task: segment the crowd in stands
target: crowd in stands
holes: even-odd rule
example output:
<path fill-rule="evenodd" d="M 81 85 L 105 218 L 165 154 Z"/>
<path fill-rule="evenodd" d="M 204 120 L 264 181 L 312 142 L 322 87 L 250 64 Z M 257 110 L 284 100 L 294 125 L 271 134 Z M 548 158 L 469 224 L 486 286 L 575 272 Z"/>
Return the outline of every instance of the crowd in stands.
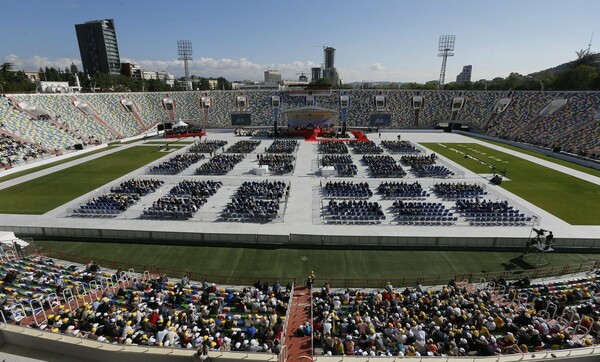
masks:
<path fill-rule="evenodd" d="M 377 202 L 372 202 L 365 200 L 338 200 L 330 199 L 323 213 L 324 218 L 327 222 L 356 223 L 378 223 L 385 219 L 385 215 L 380 204 Z"/>
<path fill-rule="evenodd" d="M 222 220 L 227 221 L 268 222 L 279 217 L 280 203 L 281 199 L 289 197 L 290 185 L 283 181 L 271 181 L 268 180 L 259 182 L 255 181 L 251 182 L 244 182 L 238 189 L 236 194 L 226 206 L 221 215 Z"/>
<path fill-rule="evenodd" d="M 333 166 L 336 171 L 338 176 L 343 177 L 351 177 L 357 175 L 358 170 L 357 166 L 353 164 L 352 157 L 347 154 L 343 155 L 339 154 L 324 154 L 320 160 L 320 164 L 324 167 Z"/>
<path fill-rule="evenodd" d="M 149 179 L 131 179 L 122 182 L 117 186 L 111 188 L 109 193 L 96 197 L 94 197 L 84 204 L 73 210 L 73 214 L 79 216 L 102 216 L 115 215 L 121 213 L 139 201 L 141 197 L 154 192 L 165 183 L 161 180 Z"/>
<path fill-rule="evenodd" d="M 282 287 L 278 281 L 271 285 L 258 282 L 255 286 L 223 288 L 207 281 L 191 283 L 186 275 L 180 280 L 170 281 L 167 276 L 129 275 L 119 270 L 115 273 L 103 270 L 94 261 L 85 267 L 64 264 L 42 257 L 12 260 L 3 264 L 3 292 L 11 295 L 10 299 L 2 308 L 3 315 L 10 321 L 16 321 L 23 317 L 20 309 L 11 309 L 12 303 L 26 304 L 36 295 L 44 298 L 54 292 L 61 296 L 62 291 L 80 285 L 93 290 L 92 284 L 101 280 L 111 280 L 110 287 L 103 290 L 99 296 L 89 301 L 55 306 L 39 328 L 48 331 L 113 344 L 189 349 L 190 353 L 202 348 L 211 353 L 218 351 L 232 351 L 278 353 L 290 296 L 291 286 Z M 44 309 L 49 306 L 44 302 Z"/>
<path fill-rule="evenodd" d="M 294 169 L 294 165 L 295 157 L 290 154 L 268 154 L 262 155 L 258 154 L 257 158 L 259 166 L 266 165 L 269 167 L 269 172 L 272 174 L 280 175 L 292 173 Z"/>
<path fill-rule="evenodd" d="M 150 167 L 148 171 L 149 174 L 166 175 L 174 175 L 179 173 L 191 166 L 193 164 L 201 160 L 205 159 L 204 154 L 192 153 L 186 154 L 179 154 L 160 164 Z"/>
<path fill-rule="evenodd" d="M 443 198 L 452 199 L 468 199 L 480 196 L 486 195 L 488 193 L 484 190 L 483 186 L 477 183 L 469 183 L 463 182 L 461 183 L 437 183 L 433 185 L 433 190 L 435 193 Z"/>
<path fill-rule="evenodd" d="M 364 155 L 361 160 L 368 166 L 371 177 L 380 178 L 401 178 L 407 175 L 404 170 L 391 156 L 387 155 Z"/>
<path fill-rule="evenodd" d="M 372 141 L 356 140 L 352 140 L 348 143 L 353 147 L 355 153 L 362 154 L 379 154 L 383 153 L 383 149 L 376 144 L 376 143 Z"/>
<path fill-rule="evenodd" d="M 294 140 L 276 140 L 267 148 L 266 153 L 282 154 L 290 154 L 294 152 L 298 146 L 298 141 Z"/>
<path fill-rule="evenodd" d="M 469 288 L 452 280 L 446 286 L 426 289 L 419 285 L 415 288 L 395 290 L 390 283 L 383 289 L 370 292 L 350 289 L 331 292 L 327 285 L 313 294 L 314 319 L 313 338 L 315 347 L 322 350 L 325 355 L 391 356 L 410 357 L 444 356 L 455 357 L 493 356 L 509 354 L 536 355 L 537 352 L 593 346 L 598 340 L 600 329 L 599 301 L 593 296 L 600 290 L 595 276 L 587 278 L 568 281 L 532 284 L 525 278 L 512 284 L 501 278 L 497 283 L 507 292 L 503 294 L 493 287 L 485 286 Z M 574 333 L 573 329 L 578 322 L 582 327 Z"/>
<path fill-rule="evenodd" d="M 368 183 L 364 182 L 356 183 L 349 181 L 328 181 L 322 188 L 322 193 L 324 198 L 370 198 L 373 194 Z"/>
<path fill-rule="evenodd" d="M 230 155 L 224 154 L 217 154 L 206 163 L 202 164 L 199 168 L 196 169 L 196 174 L 201 175 L 224 175 L 231 171 L 234 167 L 244 159 L 244 155 L 240 154 L 234 154 Z"/>
<path fill-rule="evenodd" d="M 22 142 L 6 135 L 0 133 L 0 167 L 9 167 L 19 163 L 19 162 L 26 161 L 40 157 L 48 154 L 48 152 L 41 148 Z"/>
<path fill-rule="evenodd" d="M 318 146 L 318 152 L 324 154 L 348 154 L 348 148 L 344 142 L 340 141 L 319 141 Z"/>
<path fill-rule="evenodd" d="M 189 152 L 194 153 L 206 153 L 210 154 L 217 151 L 220 148 L 224 147 L 227 143 L 227 141 L 219 140 L 206 140 L 206 139 L 202 142 L 196 142 L 189 148 Z"/>
<path fill-rule="evenodd" d="M 226 150 L 226 153 L 241 153 L 245 154 L 253 152 L 256 148 L 260 145 L 261 141 L 253 140 L 243 140 L 237 142 Z"/>
<path fill-rule="evenodd" d="M 188 180 L 184 180 L 172 188 L 168 195 L 162 197 L 156 201 L 148 208 L 144 208 L 141 216 L 142 218 L 183 220 L 191 218 L 207 201 L 209 197 L 215 194 L 222 185 L 221 181 Z"/>
<path fill-rule="evenodd" d="M 393 141 L 387 140 L 381 141 L 381 146 L 385 148 L 390 152 L 395 153 L 421 153 L 421 151 L 409 141 L 405 140 L 397 140 L 399 141 L 391 140 Z"/>
<path fill-rule="evenodd" d="M 427 192 L 423 190 L 422 185 L 417 181 L 412 183 L 404 182 L 399 182 L 395 181 L 391 182 L 386 181 L 381 183 L 378 187 L 378 193 L 382 195 L 387 198 L 423 198 L 428 196 Z"/>
<path fill-rule="evenodd" d="M 479 128 L 489 135 L 550 148 L 557 146 L 563 147 L 563 151 L 597 160 L 600 150 L 597 142 L 598 124 L 596 116 L 600 107 L 600 95 L 596 92 L 538 92 L 416 91 L 395 91 L 386 91 L 387 109 L 392 115 L 392 127 L 429 126 L 440 120 L 456 119 L 471 123 L 474 128 Z M 83 109 L 76 106 L 71 95 L 34 95 L 18 94 L 10 96 L 18 102 L 25 102 L 38 107 L 38 111 L 53 115 L 62 115 L 61 120 L 41 121 L 35 120 L 9 103 L 7 97 L 0 97 L 0 117 L 10 133 L 49 149 L 63 150 L 78 143 L 87 144 L 136 135 L 147 130 L 162 119 L 172 116 L 187 119 L 203 119 L 202 108 L 197 106 L 201 95 L 188 92 L 169 95 L 177 105 L 168 111 L 163 106 L 164 94 L 157 93 L 99 94 L 79 94 L 77 99 L 91 106 Z M 348 126 L 368 126 L 369 115 L 374 112 L 373 100 L 376 95 L 375 91 L 353 90 L 349 92 L 353 106 L 348 115 Z M 211 93 L 214 104 L 219 106 L 212 107 L 209 122 L 211 127 L 229 127 L 230 114 L 235 111 L 234 100 L 235 94 L 227 92 Z M 253 122 L 257 125 L 272 125 L 272 112 L 268 101 L 272 93 L 248 91 L 249 104 L 246 111 L 252 114 Z M 330 95 L 319 97 L 319 106 L 334 109 L 338 108 L 339 92 L 333 90 Z M 553 114 L 540 116 L 540 111 L 554 99 L 566 99 L 567 103 Z M 303 98 L 282 94 L 282 101 L 286 108 L 302 107 Z M 496 101 L 503 98 L 510 98 L 510 104 L 504 112 L 494 113 L 493 106 Z M 424 102 L 421 109 L 415 112 L 411 105 L 411 99 L 417 94 L 423 97 Z M 463 97 L 465 101 L 463 109 L 452 111 L 450 105 L 455 97 Z M 124 111 L 121 102 L 125 96 L 132 104 L 131 111 Z M 251 134 L 259 131 L 242 129 L 236 133 Z"/>

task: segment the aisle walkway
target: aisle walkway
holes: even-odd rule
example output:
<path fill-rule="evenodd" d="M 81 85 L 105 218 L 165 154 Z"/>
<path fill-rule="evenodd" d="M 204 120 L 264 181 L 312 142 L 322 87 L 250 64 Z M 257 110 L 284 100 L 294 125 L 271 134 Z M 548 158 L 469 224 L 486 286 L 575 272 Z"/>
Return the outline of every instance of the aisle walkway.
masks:
<path fill-rule="evenodd" d="M 287 361 L 297 361 L 308 360 L 301 357 L 308 357 L 312 360 L 311 345 L 311 336 L 303 337 L 296 336 L 296 332 L 300 326 L 305 322 L 310 321 L 310 312 L 311 300 L 310 289 L 304 286 L 294 288 L 290 313 L 286 331 L 285 344 L 287 352 Z"/>

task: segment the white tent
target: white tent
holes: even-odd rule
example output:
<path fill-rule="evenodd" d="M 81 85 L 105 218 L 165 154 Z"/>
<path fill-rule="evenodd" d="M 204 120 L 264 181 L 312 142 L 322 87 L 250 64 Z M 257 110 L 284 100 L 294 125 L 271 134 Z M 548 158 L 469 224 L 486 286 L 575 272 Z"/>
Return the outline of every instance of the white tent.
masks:
<path fill-rule="evenodd" d="M 22 247 L 26 247 L 30 244 L 29 243 L 18 238 L 17 238 L 13 232 L 4 232 L 0 231 L 0 243 L 4 245 L 10 246 L 12 247 L 14 242 L 19 243 Z"/>
<path fill-rule="evenodd" d="M 172 128 L 180 128 L 187 127 L 188 125 L 188 124 L 184 122 L 180 119 L 176 122 L 176 123 L 172 125 Z"/>

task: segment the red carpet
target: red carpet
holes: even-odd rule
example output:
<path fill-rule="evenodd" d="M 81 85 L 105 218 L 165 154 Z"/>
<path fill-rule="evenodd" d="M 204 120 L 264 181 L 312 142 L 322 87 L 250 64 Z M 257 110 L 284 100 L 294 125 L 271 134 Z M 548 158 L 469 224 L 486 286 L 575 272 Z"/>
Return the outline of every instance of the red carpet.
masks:
<path fill-rule="evenodd" d="M 287 361 L 299 361 L 306 360 L 305 356 L 310 357 L 312 356 L 311 349 L 311 336 L 299 337 L 294 334 L 302 324 L 310 320 L 310 310 L 311 300 L 310 289 L 304 286 L 294 288 L 292 302 L 292 304 L 288 307 L 291 308 L 289 318 L 287 325 L 285 341 L 285 348 L 287 352 Z"/>

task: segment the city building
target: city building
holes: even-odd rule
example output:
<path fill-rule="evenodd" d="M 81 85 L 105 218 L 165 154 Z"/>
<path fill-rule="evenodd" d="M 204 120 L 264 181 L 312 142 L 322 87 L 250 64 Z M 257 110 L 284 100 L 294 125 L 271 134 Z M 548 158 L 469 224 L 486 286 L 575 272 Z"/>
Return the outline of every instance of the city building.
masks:
<path fill-rule="evenodd" d="M 282 79 L 281 73 L 276 70 L 266 70 L 264 73 L 264 82 L 267 83 L 276 83 L 281 81 Z"/>
<path fill-rule="evenodd" d="M 84 73 L 91 75 L 99 72 L 114 75 L 119 75 L 121 71 L 121 66 L 115 28 L 113 19 L 106 19 L 90 21 L 82 24 L 76 24 L 75 26 Z"/>
<path fill-rule="evenodd" d="M 335 51 L 336 49 L 332 47 L 324 47 L 324 67 L 323 71 L 322 76 L 328 83 L 335 86 L 339 85 L 340 81 L 339 79 L 339 75 L 335 66 L 334 61 Z"/>
<path fill-rule="evenodd" d="M 142 77 L 142 71 L 140 66 L 136 64 L 132 63 L 121 63 L 121 74 L 125 76 L 137 79 L 141 79 Z"/>
<path fill-rule="evenodd" d="M 470 82 L 471 80 L 472 69 L 472 65 L 464 65 L 462 71 L 456 78 L 456 82 L 462 83 L 465 82 Z"/>

